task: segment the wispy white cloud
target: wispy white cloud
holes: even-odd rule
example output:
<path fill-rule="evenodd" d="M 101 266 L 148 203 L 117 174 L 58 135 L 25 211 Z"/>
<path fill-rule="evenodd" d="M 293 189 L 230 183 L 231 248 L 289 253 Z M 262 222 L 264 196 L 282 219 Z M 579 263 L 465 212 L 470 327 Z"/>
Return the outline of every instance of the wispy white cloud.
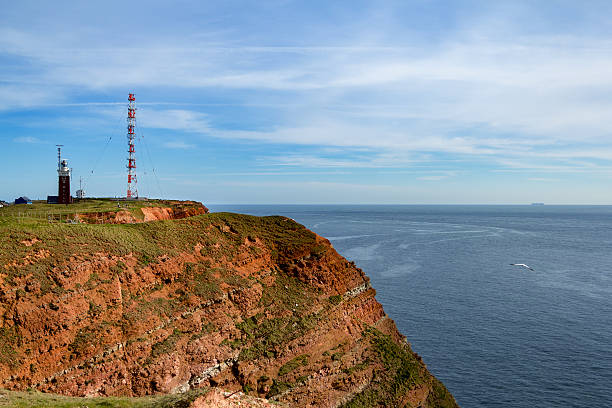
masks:
<path fill-rule="evenodd" d="M 39 106 L 50 102 L 59 100 L 63 98 L 63 91 L 53 87 L 49 88 L 42 87 L 38 84 L 34 85 L 15 83 L 8 83 L 0 81 L 0 112 L 4 110 L 18 110 L 30 108 L 34 106 Z"/>
<path fill-rule="evenodd" d="M 400 152 L 382 151 L 378 149 L 360 149 L 346 148 L 342 150 L 332 149 L 323 149 L 313 154 L 291 154 L 279 156 L 268 156 L 259 158 L 260 162 L 266 165 L 289 167 L 324 168 L 402 168 L 408 166 L 414 167 L 429 161 L 426 157 L 408 151 Z"/>
<path fill-rule="evenodd" d="M 145 107 L 139 109 L 137 113 L 139 122 L 143 128 L 152 128 L 173 130 L 184 131 L 206 135 L 210 133 L 211 129 L 207 115 L 196 111 L 177 109 L 164 110 L 160 109 L 154 109 Z"/>
<path fill-rule="evenodd" d="M 427 127 L 420 125 L 401 130 L 381 123 L 360 126 L 341 121 L 316 122 L 300 127 L 279 127 L 275 129 L 258 131 L 217 129 L 211 126 L 206 116 L 194 111 L 174 110 L 170 111 L 157 111 L 152 115 L 155 119 L 146 123 L 150 127 L 187 131 L 208 137 L 241 140 L 261 141 L 269 143 L 327 147 L 337 154 L 331 156 L 323 150 L 315 155 L 293 154 L 261 158 L 265 163 L 288 166 L 321 167 L 393 167 L 414 165 L 432 159 L 430 154 L 439 153 L 457 154 L 487 158 L 507 167 L 539 168 L 550 165 L 551 161 L 563 161 L 566 169 L 570 163 L 575 167 L 587 167 L 591 159 L 612 160 L 612 147 L 597 145 L 590 149 L 579 148 L 555 138 L 535 137 L 473 135 L 469 136 L 449 136 L 444 134 L 444 129 L 431 129 L 437 133 L 428 133 Z M 359 148 L 362 154 L 354 154 Z"/>
<path fill-rule="evenodd" d="M 443 180 L 457 176 L 458 172 L 456 171 L 432 171 L 431 174 L 422 175 L 417 177 L 417 180 L 428 181 L 439 181 Z"/>
<path fill-rule="evenodd" d="M 561 180 L 554 178 L 535 177 L 531 177 L 527 179 L 528 181 L 539 182 L 545 182 L 543 183 L 552 182 L 557 182 Z"/>
<path fill-rule="evenodd" d="M 176 149 L 192 149 L 196 147 L 195 144 L 185 143 L 187 142 L 181 141 L 170 141 L 172 142 L 167 142 L 163 143 L 163 146 L 167 148 Z"/>
<path fill-rule="evenodd" d="M 23 136 L 15 138 L 14 137 L 13 141 L 19 143 L 25 143 L 32 144 L 43 143 L 43 141 L 38 138 L 29 136 Z"/>

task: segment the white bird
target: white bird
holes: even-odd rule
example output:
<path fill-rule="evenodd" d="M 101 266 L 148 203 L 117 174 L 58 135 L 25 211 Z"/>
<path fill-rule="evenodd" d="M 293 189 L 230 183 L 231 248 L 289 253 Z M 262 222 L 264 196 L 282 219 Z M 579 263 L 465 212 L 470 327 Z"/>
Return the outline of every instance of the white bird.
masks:
<path fill-rule="evenodd" d="M 512 263 L 509 265 L 516 266 L 520 266 L 528 269 L 532 271 L 534 271 L 534 269 L 527 265 L 523 263 Z"/>

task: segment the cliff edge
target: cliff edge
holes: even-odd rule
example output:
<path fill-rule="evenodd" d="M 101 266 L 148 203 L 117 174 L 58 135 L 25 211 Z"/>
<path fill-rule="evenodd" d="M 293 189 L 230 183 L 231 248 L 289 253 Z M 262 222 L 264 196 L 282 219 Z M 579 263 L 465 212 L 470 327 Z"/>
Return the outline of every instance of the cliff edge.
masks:
<path fill-rule="evenodd" d="M 243 406 L 266 406 L 270 402 L 286 406 L 347 407 L 393 406 L 402 407 L 457 407 L 451 393 L 430 373 L 374 297 L 375 293 L 363 271 L 339 255 L 328 241 L 286 217 L 257 217 L 226 213 L 215 213 L 157 222 L 122 224 L 0 223 L 0 388 L 11 390 L 35 390 L 69 396 L 103 396 L 192 395 L 195 391 L 206 394 L 192 398 L 191 406 L 207 406 L 206 399 L 222 401 L 240 396 Z"/>

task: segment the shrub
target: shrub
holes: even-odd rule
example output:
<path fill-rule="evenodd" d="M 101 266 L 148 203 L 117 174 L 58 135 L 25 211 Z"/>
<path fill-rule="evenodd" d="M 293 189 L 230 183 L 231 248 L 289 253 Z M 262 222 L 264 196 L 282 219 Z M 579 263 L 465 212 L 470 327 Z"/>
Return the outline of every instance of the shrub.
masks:
<path fill-rule="evenodd" d="M 328 298 L 328 300 L 331 304 L 336 305 L 338 305 L 342 300 L 342 295 L 336 294 L 338 295 L 333 295 Z"/>
<path fill-rule="evenodd" d="M 294 358 L 286 363 L 282 366 L 280 368 L 278 372 L 278 376 L 281 377 L 289 373 L 302 366 L 306 366 L 308 363 L 309 355 L 304 354 Z"/>

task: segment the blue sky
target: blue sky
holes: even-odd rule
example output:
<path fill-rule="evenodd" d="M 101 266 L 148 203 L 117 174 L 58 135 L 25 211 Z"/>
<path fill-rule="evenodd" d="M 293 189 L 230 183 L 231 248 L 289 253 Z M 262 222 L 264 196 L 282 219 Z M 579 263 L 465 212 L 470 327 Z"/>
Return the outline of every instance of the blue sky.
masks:
<path fill-rule="evenodd" d="M 73 186 L 81 176 L 88 194 L 96 196 L 125 196 L 127 153 L 126 127 L 127 93 L 137 94 L 137 160 L 140 196 L 202 200 L 206 203 L 506 203 L 611 204 L 612 164 L 612 1 L 470 1 L 466 0 L 344 1 L 120 1 L 90 2 L 25 0 L 0 4 L 0 137 L 4 170 L 0 185 L 0 199 L 11 200 L 22 194 L 41 199 L 56 191 L 56 144 L 64 144 L 64 155 L 73 169 Z"/>

